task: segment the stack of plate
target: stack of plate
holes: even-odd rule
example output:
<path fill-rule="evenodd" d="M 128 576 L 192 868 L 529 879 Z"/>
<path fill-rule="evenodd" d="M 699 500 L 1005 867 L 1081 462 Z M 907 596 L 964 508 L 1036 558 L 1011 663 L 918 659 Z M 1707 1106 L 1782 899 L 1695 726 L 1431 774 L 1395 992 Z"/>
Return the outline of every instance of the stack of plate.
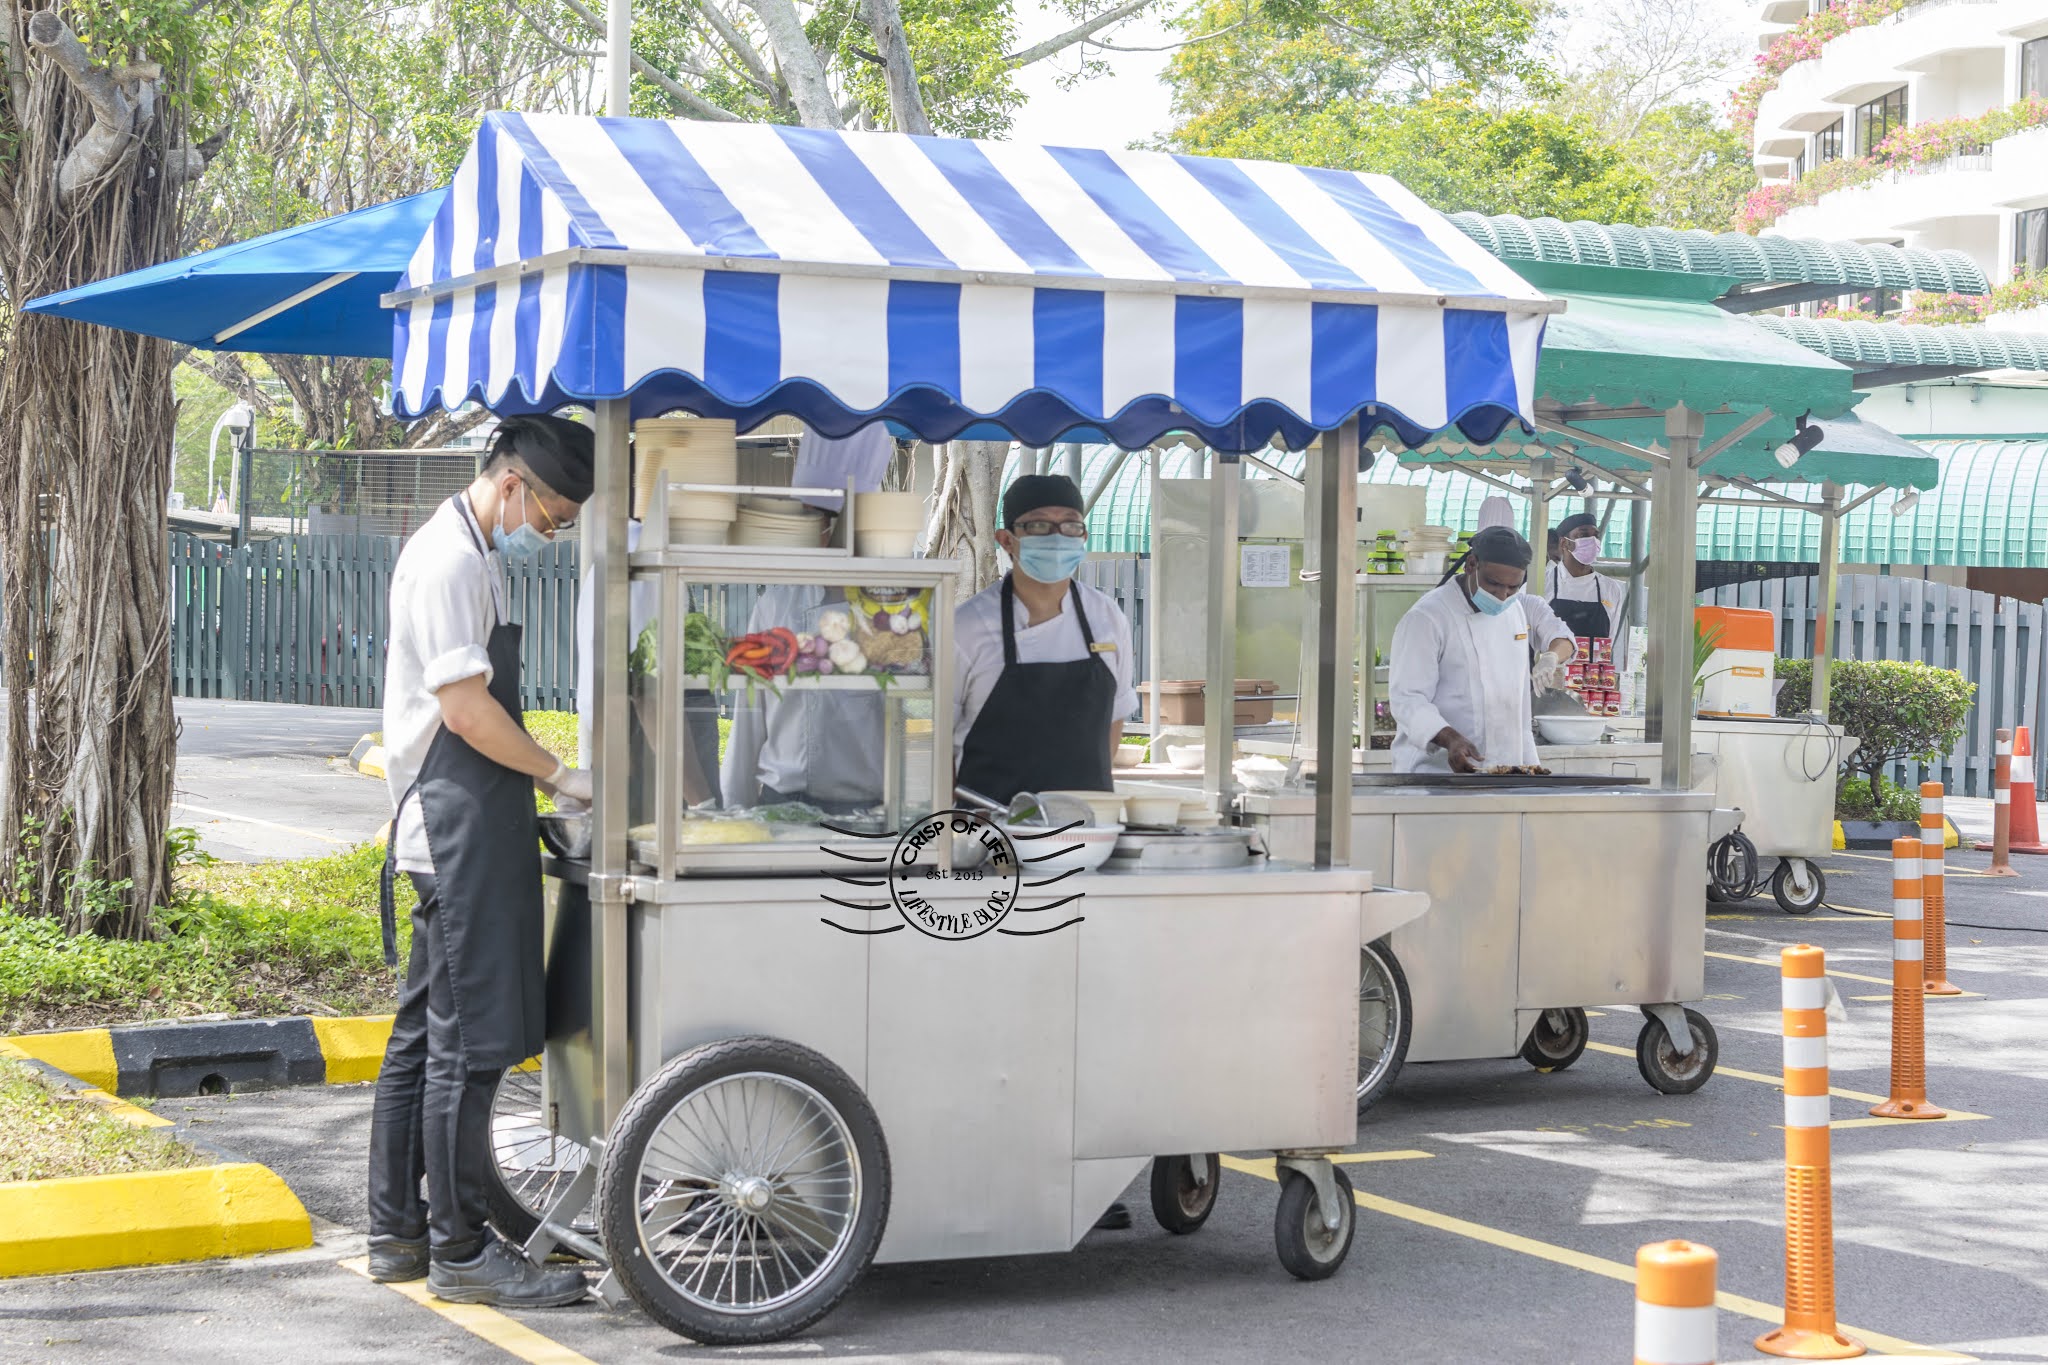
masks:
<path fill-rule="evenodd" d="M 776 546 L 814 549 L 819 547 L 824 518 L 823 513 L 789 499 L 749 496 L 738 509 L 733 543 L 745 546 Z"/>
<path fill-rule="evenodd" d="M 647 419 L 635 424 L 636 472 L 635 517 L 644 517 L 659 483 L 733 485 L 737 480 L 736 426 L 732 421 L 687 418 Z M 729 493 L 670 494 L 669 508 L 672 537 L 681 544 L 726 544 L 737 513 L 736 497 Z"/>

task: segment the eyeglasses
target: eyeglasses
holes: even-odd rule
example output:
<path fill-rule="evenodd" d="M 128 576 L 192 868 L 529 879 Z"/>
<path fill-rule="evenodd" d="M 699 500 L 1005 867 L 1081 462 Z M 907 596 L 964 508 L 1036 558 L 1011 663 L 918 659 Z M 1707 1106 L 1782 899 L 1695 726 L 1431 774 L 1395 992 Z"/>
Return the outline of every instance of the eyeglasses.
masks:
<path fill-rule="evenodd" d="M 541 512 L 548 523 L 543 532 L 550 540 L 575 529 L 578 520 L 573 516 L 566 520 L 558 522 L 538 494 L 522 481 L 522 486 L 526 487 L 532 502 Z"/>
<path fill-rule="evenodd" d="M 1069 538 L 1083 538 L 1088 534 L 1085 521 L 1075 520 L 1057 522 L 1040 519 L 1019 521 L 1016 526 L 1017 534 L 1027 537 L 1057 534 Z"/>

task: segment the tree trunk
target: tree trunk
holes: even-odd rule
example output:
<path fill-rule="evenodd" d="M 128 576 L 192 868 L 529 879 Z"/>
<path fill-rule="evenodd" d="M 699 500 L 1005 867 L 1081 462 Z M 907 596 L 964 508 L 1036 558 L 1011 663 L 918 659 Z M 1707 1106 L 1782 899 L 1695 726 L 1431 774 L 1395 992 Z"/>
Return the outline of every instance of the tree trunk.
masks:
<path fill-rule="evenodd" d="M 995 534 L 999 528 L 997 507 L 1003 467 L 1011 446 L 1006 442 L 953 442 L 939 450 L 937 487 L 925 538 L 930 557 L 959 559 L 964 564 L 956 586 L 960 600 L 994 583 L 1001 573 Z"/>
<path fill-rule="evenodd" d="M 0 590 L 0 686 L 5 686 L 6 759 L 0 778 L 0 896 L 24 912 L 63 915 L 70 930 L 141 936 L 150 932 L 150 912 L 167 894 L 166 837 L 176 740 L 170 688 L 165 497 L 175 417 L 168 343 L 78 323 L 7 312 L 0 324 L 0 542 L 6 558 Z M 50 59 L 11 66 L 0 127 L 15 143 L 0 173 L 0 198 L 10 210 L 0 229 L 0 286 L 10 300 L 24 300 L 164 260 L 178 247 L 178 197 L 196 158 L 153 67 L 98 68 L 53 11 L 30 14 L 0 0 L 10 58 L 34 48 Z"/>

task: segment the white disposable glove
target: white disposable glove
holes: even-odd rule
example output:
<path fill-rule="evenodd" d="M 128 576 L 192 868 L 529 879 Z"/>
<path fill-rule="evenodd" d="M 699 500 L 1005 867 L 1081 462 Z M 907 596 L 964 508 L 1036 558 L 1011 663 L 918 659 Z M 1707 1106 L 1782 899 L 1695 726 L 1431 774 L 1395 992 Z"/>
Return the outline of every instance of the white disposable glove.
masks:
<path fill-rule="evenodd" d="M 552 790 L 555 802 L 559 809 L 572 813 L 588 809 L 593 798 L 593 775 L 589 770 L 568 768 L 565 764 L 559 763 L 544 783 Z"/>
<path fill-rule="evenodd" d="M 1566 674 L 1566 667 L 1551 651 L 1545 650 L 1538 653 L 1531 672 L 1531 683 L 1534 693 L 1539 696 L 1561 686 Z"/>

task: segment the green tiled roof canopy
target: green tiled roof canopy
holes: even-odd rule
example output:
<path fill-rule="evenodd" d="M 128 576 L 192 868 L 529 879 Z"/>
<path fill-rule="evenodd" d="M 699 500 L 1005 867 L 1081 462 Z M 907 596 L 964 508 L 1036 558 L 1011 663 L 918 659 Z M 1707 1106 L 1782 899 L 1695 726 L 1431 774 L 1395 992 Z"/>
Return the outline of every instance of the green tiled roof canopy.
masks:
<path fill-rule="evenodd" d="M 1757 317 L 1750 322 L 1774 335 L 1850 366 L 1857 371 L 1859 388 L 2002 369 L 2048 370 L 2048 335 L 1990 330 L 1982 327 L 1897 325 L 1820 319 Z"/>
<path fill-rule="evenodd" d="M 1903 516 L 1891 515 L 1892 495 L 1882 493 L 1847 515 L 1842 528 L 1841 557 L 1844 563 L 2048 568 L 2048 441 L 1950 441 L 1920 443 L 1941 469 L 1940 485 Z M 1698 558 L 1704 560 L 1818 563 L 1820 520 L 1812 514 L 1756 500 L 1741 506 L 1703 504 L 1698 517 Z M 1099 500 L 1089 518 L 1092 550 L 1121 553 L 1149 551 L 1149 481 L 1141 462 L 1133 458 Z M 1481 503 L 1498 489 L 1445 468 L 1404 468 L 1383 456 L 1366 477 L 1371 482 L 1424 486 L 1430 523 L 1475 530 Z M 1165 478 L 1201 477 L 1201 457 L 1184 450 L 1165 453 Z M 1618 508 L 1610 521 L 1603 553 L 1617 560 L 1626 554 L 1627 511 Z M 1088 447 L 1084 459 L 1083 489 L 1091 489 L 1114 455 L 1106 447 Z M 1565 496 L 1549 504 L 1553 524 L 1583 507 L 1577 496 Z M 1270 462 L 1299 475 L 1303 456 L 1274 454 Z M 1247 478 L 1271 477 L 1248 469 Z M 1518 517 L 1526 504 L 1514 499 Z"/>
<path fill-rule="evenodd" d="M 1635 226 L 1460 213 L 1449 216 L 1453 223 L 1499 259 L 1512 263 L 1572 264 L 1721 276 L 1744 288 L 1723 305 L 1735 311 L 1778 306 L 1802 298 L 1879 288 L 1984 295 L 1991 287 L 1980 267 L 1960 250 L 1929 251 L 1884 245 Z M 1817 286 L 1821 292 L 1754 289 L 1768 284 Z"/>

